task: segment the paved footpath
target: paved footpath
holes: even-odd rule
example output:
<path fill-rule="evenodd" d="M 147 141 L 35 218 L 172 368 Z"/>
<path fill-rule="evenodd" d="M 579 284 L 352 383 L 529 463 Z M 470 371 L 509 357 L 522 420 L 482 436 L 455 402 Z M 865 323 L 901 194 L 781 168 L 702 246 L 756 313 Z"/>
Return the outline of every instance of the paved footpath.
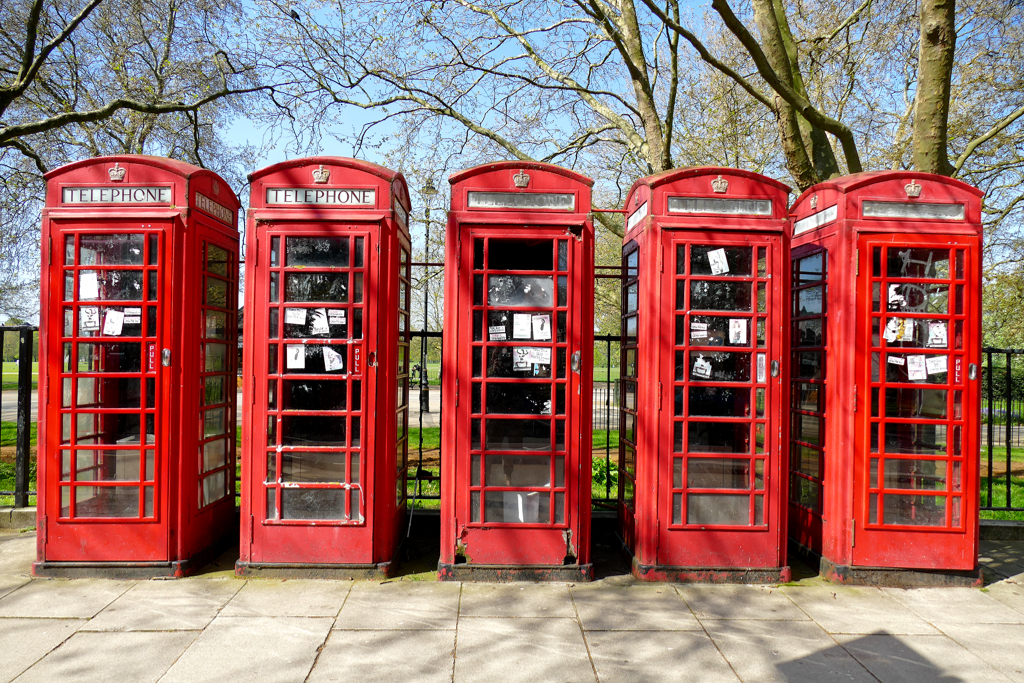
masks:
<path fill-rule="evenodd" d="M 31 580 L 27 574 L 34 551 L 33 534 L 0 533 L 0 681 L 148 682 L 255 681 L 523 682 L 618 681 L 716 683 L 720 681 L 768 682 L 1024 682 L 1024 542 L 985 542 L 982 546 L 990 580 L 985 589 L 884 589 L 837 587 L 810 576 L 785 587 L 636 584 L 606 544 L 595 549 L 604 578 L 589 584 L 509 584 L 437 583 L 428 570 L 386 582 L 237 579 L 231 574 L 232 553 L 227 553 L 201 576 L 180 580 Z M 437 558 L 419 560 L 421 570 Z"/>

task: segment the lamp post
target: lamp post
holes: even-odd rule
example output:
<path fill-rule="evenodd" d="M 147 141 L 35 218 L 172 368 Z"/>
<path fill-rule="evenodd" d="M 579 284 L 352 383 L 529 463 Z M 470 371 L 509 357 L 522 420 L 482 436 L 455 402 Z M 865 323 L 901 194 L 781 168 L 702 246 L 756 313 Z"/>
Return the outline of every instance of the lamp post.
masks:
<path fill-rule="evenodd" d="M 425 334 L 421 339 L 420 403 L 420 412 L 430 412 L 429 399 L 429 381 L 427 369 L 427 338 Z M 430 246 L 429 235 L 431 203 L 433 199 L 438 193 L 430 177 L 429 177 L 420 192 L 425 201 L 425 240 L 424 257 L 425 263 L 430 264 L 429 250 Z M 429 285 L 429 265 L 424 267 L 424 313 L 423 332 L 427 332 L 428 327 Z"/>

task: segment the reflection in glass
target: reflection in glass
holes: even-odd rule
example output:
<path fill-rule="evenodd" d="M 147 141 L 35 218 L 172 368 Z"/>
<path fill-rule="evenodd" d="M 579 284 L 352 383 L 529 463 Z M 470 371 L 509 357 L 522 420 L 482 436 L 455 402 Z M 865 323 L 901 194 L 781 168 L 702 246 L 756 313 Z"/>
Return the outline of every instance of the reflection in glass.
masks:
<path fill-rule="evenodd" d="M 131 517 L 139 517 L 139 487 L 116 486 L 112 487 L 80 486 L 75 488 L 75 516 L 92 518 Z"/>
<path fill-rule="evenodd" d="M 885 417 L 929 419 L 941 419 L 946 417 L 947 411 L 947 390 L 937 390 L 901 388 L 888 388 L 885 390 L 886 404 Z"/>
<path fill-rule="evenodd" d="M 886 458 L 884 472 L 884 487 L 894 489 L 935 490 L 946 490 L 946 460 L 915 460 Z"/>
<path fill-rule="evenodd" d="M 486 439 L 485 448 L 492 450 L 551 450 L 551 443 L 550 422 L 546 420 L 524 419 L 499 419 L 491 418 L 486 421 Z"/>
<path fill-rule="evenodd" d="M 349 272 L 333 273 L 300 273 L 288 272 L 285 276 L 285 300 L 291 302 L 329 302 L 346 303 L 348 299 L 348 284 Z"/>
<path fill-rule="evenodd" d="M 824 262 L 825 252 L 820 252 L 795 261 L 794 266 L 794 270 L 793 285 L 796 286 L 819 281 L 824 279 Z"/>
<path fill-rule="evenodd" d="M 281 519 L 310 520 L 314 519 L 333 520 L 346 520 L 345 504 L 347 495 L 346 489 L 324 488 L 281 488 Z"/>
<path fill-rule="evenodd" d="M 499 276 L 491 275 L 488 279 L 488 291 L 487 304 L 493 306 L 540 307 L 552 307 L 555 303 L 554 278 L 512 275 Z"/>
<path fill-rule="evenodd" d="M 548 523 L 550 518 L 550 498 L 546 492 L 485 491 L 484 496 L 484 522 L 513 523 Z"/>
<path fill-rule="evenodd" d="M 491 487 L 547 487 L 551 485 L 550 456 L 502 456 L 488 455 L 485 459 L 485 485 Z"/>
<path fill-rule="evenodd" d="M 889 277 L 925 278 L 929 279 L 950 278 L 949 263 L 950 254 L 948 249 L 939 250 L 914 248 L 899 249 L 891 246 L 887 253 L 887 273 Z"/>
<path fill-rule="evenodd" d="M 945 512 L 946 496 L 902 495 L 886 494 L 883 498 L 883 524 L 896 525 L 929 526 L 945 526 Z"/>
<path fill-rule="evenodd" d="M 749 459 L 723 458 L 688 458 L 687 463 L 687 488 L 746 489 L 750 488 L 750 463 Z"/>
<path fill-rule="evenodd" d="M 942 455 L 946 454 L 947 428 L 946 424 L 911 424 L 889 423 L 884 426 L 884 445 L 886 453 L 903 454 L 927 454 Z"/>
<path fill-rule="evenodd" d="M 122 265 L 142 265 L 145 235 L 141 234 L 84 234 L 79 236 L 79 265 L 99 266 Z"/>
<path fill-rule="evenodd" d="M 346 483 L 346 454 L 342 452 L 317 452 L 283 451 L 281 455 L 281 481 L 296 483 Z"/>
<path fill-rule="evenodd" d="M 750 427 L 748 423 L 704 422 L 691 421 L 688 426 L 688 452 L 719 453 L 750 453 Z"/>
<path fill-rule="evenodd" d="M 335 267 L 346 268 L 349 264 L 349 237 L 287 237 L 285 241 L 285 265 L 289 267 L 299 266 L 312 267 Z"/>
<path fill-rule="evenodd" d="M 752 310 L 752 299 L 753 283 L 749 282 L 715 281 L 690 280 L 690 296 L 689 309 L 694 310 L 715 310 L 748 311 Z M 684 294 L 685 280 L 680 280 L 677 284 L 677 309 L 684 310 Z"/>

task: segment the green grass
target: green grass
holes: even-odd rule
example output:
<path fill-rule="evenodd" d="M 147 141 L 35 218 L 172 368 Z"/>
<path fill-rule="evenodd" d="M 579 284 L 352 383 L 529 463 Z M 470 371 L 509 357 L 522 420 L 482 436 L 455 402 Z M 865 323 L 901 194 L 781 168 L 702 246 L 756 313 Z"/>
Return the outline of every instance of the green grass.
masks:
<path fill-rule="evenodd" d="M 1011 489 L 1011 507 L 1019 507 L 1024 508 L 1024 477 L 1011 477 L 1010 483 Z M 982 510 L 981 519 L 1006 520 L 1013 520 L 1024 521 L 1024 512 L 992 511 Z M 1001 506 L 1006 504 L 1006 492 L 1005 477 L 996 477 L 992 483 L 992 490 L 993 494 L 992 501 L 995 505 Z M 981 506 L 989 505 L 988 496 L 988 477 L 981 477 Z"/>
<path fill-rule="evenodd" d="M 423 429 L 423 450 L 439 449 L 440 445 L 440 427 L 427 427 Z M 420 429 L 415 427 L 410 427 L 408 431 L 409 435 L 408 440 L 410 459 L 413 451 L 419 448 Z"/>
<path fill-rule="evenodd" d="M 993 464 L 1005 463 L 1006 459 L 1006 450 L 1005 445 L 997 445 L 993 446 Z M 1018 448 L 1011 447 L 1011 462 L 1024 462 L 1024 447 Z M 981 452 L 981 464 L 982 468 L 987 467 L 988 459 L 988 453 L 986 445 L 982 445 Z"/>
<path fill-rule="evenodd" d="M 12 446 L 16 446 L 17 422 L 0 422 L 0 447 Z M 30 446 L 35 446 L 37 443 L 37 423 L 33 422 L 30 425 Z"/>
<path fill-rule="evenodd" d="M 2 368 L 2 372 L 0 372 L 0 389 L 5 390 L 18 389 L 18 365 L 12 361 L 0 362 L 0 368 Z M 32 362 L 32 388 L 36 390 L 38 381 L 38 361 Z"/>

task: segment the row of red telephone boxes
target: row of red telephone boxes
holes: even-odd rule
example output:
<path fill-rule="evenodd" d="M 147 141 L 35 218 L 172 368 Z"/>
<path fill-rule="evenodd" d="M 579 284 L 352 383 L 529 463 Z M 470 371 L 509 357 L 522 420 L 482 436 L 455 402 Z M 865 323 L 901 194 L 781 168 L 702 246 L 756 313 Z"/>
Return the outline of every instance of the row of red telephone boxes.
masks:
<path fill-rule="evenodd" d="M 239 574 L 389 572 L 407 529 L 411 472 L 409 426 L 414 275 L 409 193 L 403 175 L 363 161 L 325 156 L 279 163 L 250 175 L 244 310 L 237 309 L 240 203 L 224 181 L 211 172 L 164 158 L 125 156 L 84 160 L 49 173 L 43 232 L 38 573 L 121 572 L 180 575 L 192 571 L 240 528 Z M 787 540 L 821 557 L 823 573 L 843 581 L 870 581 L 904 568 L 903 579 L 976 581 L 979 495 L 980 192 L 956 180 L 912 172 L 865 173 L 815 185 L 789 205 L 789 187 L 758 174 L 723 167 L 675 170 L 636 181 L 619 212 L 605 212 L 600 220 L 622 230 L 620 378 L 597 386 L 601 400 L 618 406 L 617 530 L 637 576 L 650 579 L 767 581 L 788 579 Z M 590 178 L 549 164 L 500 162 L 453 174 L 445 244 L 440 473 L 442 578 L 590 578 L 595 240 Z M 242 413 L 240 527 L 235 519 L 236 412 Z M 242 327 L 243 373 L 237 374 L 238 329 Z"/>

